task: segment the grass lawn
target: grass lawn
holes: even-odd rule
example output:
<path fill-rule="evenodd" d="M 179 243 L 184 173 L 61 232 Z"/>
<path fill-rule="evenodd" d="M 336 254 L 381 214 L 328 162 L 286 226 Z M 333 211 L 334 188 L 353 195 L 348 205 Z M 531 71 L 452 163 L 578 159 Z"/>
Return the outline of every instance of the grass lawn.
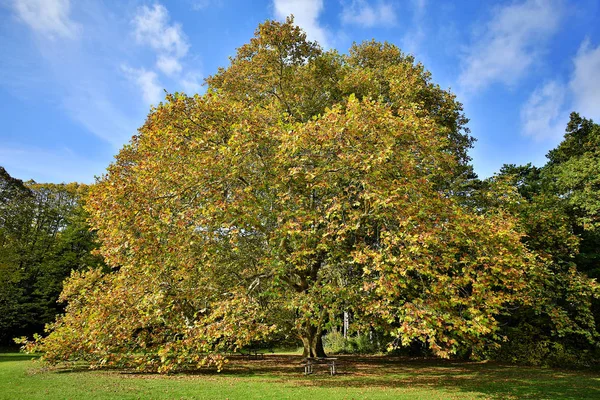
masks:
<path fill-rule="evenodd" d="M 0 399 L 303 399 L 511 399 L 600 399 L 600 373 L 509 366 L 492 363 L 474 363 L 431 360 L 415 360 L 403 358 L 343 356 L 339 358 L 339 375 L 329 376 L 326 366 L 315 369 L 315 375 L 303 376 L 299 356 L 286 354 L 269 355 L 259 360 L 248 360 L 234 357 L 224 372 L 206 371 L 193 374 L 182 374 L 167 376 L 134 373 L 121 371 L 57 370 L 45 370 L 29 356 L 15 353 L 0 353 Z"/>

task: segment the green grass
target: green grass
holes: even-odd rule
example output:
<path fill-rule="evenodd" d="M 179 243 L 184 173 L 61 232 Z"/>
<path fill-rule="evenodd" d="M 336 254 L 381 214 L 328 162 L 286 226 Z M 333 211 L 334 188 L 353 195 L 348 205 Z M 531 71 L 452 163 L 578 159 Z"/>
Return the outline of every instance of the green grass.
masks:
<path fill-rule="evenodd" d="M 329 376 L 325 367 L 319 368 L 313 376 L 303 376 L 297 355 L 269 355 L 260 360 L 232 359 L 225 372 L 205 371 L 198 373 L 166 376 L 119 371 L 59 370 L 45 370 L 28 355 L 13 353 L 0 354 L 0 399 L 328 399 L 524 399 L 600 399 L 600 374 L 592 372 L 574 371 L 509 366 L 490 363 L 473 363 L 432 360 L 414 360 L 403 358 L 363 357 L 339 357 L 340 375 Z"/>

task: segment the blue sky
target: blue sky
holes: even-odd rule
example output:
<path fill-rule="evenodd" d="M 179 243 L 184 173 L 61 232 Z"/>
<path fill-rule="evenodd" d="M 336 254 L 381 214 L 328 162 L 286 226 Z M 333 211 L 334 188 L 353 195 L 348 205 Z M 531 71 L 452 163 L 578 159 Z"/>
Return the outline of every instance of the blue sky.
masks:
<path fill-rule="evenodd" d="M 479 139 L 471 153 L 476 172 L 483 178 L 490 176 L 505 163 L 544 165 L 546 152 L 559 143 L 571 110 L 600 122 L 600 3 L 596 0 L 438 1 L 428 0 L 269 0 L 261 1 L 215 0 L 143 1 L 129 0 L 0 0 L 0 163 L 13 177 L 41 182 L 94 182 L 94 177 L 102 174 L 117 152 L 142 125 L 151 104 L 157 104 L 164 96 L 164 91 L 204 92 L 203 79 L 228 63 L 228 57 L 235 54 L 235 49 L 249 40 L 258 24 L 267 19 L 283 19 L 291 13 L 312 40 L 318 40 L 324 47 L 346 52 L 352 42 L 373 39 L 392 42 L 424 63 L 442 88 L 450 88 L 464 105 L 472 135 Z"/>

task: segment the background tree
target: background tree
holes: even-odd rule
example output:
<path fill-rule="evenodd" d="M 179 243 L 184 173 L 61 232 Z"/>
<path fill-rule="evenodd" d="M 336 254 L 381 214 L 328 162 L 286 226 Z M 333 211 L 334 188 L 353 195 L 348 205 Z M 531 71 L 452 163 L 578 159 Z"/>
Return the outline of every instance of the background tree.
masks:
<path fill-rule="evenodd" d="M 572 113 L 566 131 L 564 139 L 557 148 L 550 151 L 547 156 L 549 161 L 544 168 L 544 172 L 549 190 L 561 198 L 568 214 L 572 219 L 572 230 L 581 240 L 579 251 L 575 258 L 575 262 L 580 270 L 586 272 L 591 278 L 600 278 L 600 130 L 600 126 L 592 121 L 581 117 L 576 113 Z"/>
<path fill-rule="evenodd" d="M 4 169 L 0 167 L 0 279 L 2 283 L 0 293 L 0 342 L 5 345 L 11 343 L 13 337 L 42 332 L 45 324 L 53 321 L 63 308 L 56 303 L 62 288 L 62 281 L 70 274 L 71 270 L 101 265 L 101 260 L 89 253 L 96 247 L 93 234 L 89 230 L 86 220 L 87 216 L 82 207 L 81 196 L 88 190 L 86 186 L 74 184 L 65 185 L 26 183 L 11 177 Z"/>
<path fill-rule="evenodd" d="M 30 218 L 30 206 L 33 200 L 33 194 L 21 181 L 11 177 L 4 168 L 0 167 L 0 294 L 0 344 L 7 344 L 11 338 L 11 333 L 21 326 L 25 313 L 24 290 L 19 283 L 22 278 L 19 266 L 18 251 L 13 247 L 15 243 L 21 242 L 25 235 L 24 231 Z"/>
<path fill-rule="evenodd" d="M 600 315 L 595 310 L 599 288 L 589 277 L 596 278 L 598 263 L 597 221 L 598 217 L 598 152 L 600 148 L 598 140 L 599 126 L 573 112 L 563 142 L 548 154 L 548 162 L 544 167 L 505 165 L 495 177 L 480 184 L 480 193 L 487 193 L 474 202 L 480 209 L 501 208 L 509 210 L 519 218 L 520 229 L 525 233 L 522 239 L 528 248 L 537 253 L 545 265 L 545 273 L 539 274 L 531 289 L 538 291 L 536 304 L 517 308 L 503 319 L 503 333 L 513 339 L 503 346 L 500 356 L 506 359 L 531 363 L 584 364 L 598 357 L 598 323 Z M 519 197 L 509 201 L 492 188 L 506 183 L 518 191 Z M 505 188 L 499 192 L 507 193 Z"/>

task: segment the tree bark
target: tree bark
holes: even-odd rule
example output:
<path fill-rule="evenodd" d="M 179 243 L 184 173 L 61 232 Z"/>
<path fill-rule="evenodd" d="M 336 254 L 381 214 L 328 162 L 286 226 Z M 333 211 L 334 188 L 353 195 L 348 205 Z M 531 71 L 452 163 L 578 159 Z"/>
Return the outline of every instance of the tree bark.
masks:
<path fill-rule="evenodd" d="M 316 327 L 309 325 L 303 333 L 301 337 L 303 345 L 303 357 L 313 357 L 318 358 L 327 357 L 327 356 L 324 350 L 322 339 L 322 331 Z"/>

